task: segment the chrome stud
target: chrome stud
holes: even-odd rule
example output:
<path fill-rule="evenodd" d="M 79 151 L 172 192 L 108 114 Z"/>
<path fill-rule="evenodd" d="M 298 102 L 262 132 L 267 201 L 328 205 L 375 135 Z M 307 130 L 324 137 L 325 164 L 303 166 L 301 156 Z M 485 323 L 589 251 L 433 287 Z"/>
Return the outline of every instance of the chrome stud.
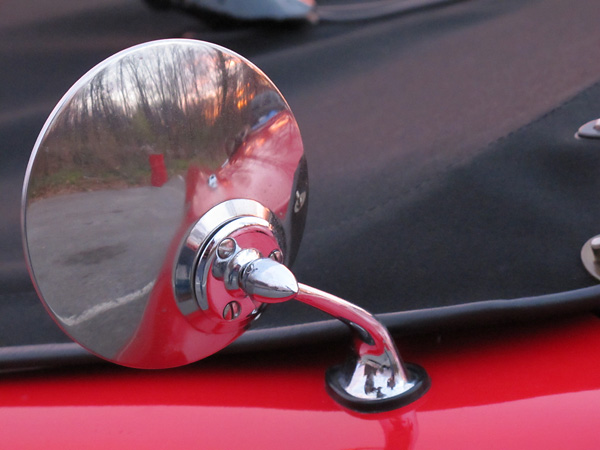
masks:
<path fill-rule="evenodd" d="M 596 262 L 600 262 L 600 236 L 595 236 L 590 242 L 590 246 L 592 250 Z"/>
<path fill-rule="evenodd" d="M 596 119 L 586 123 L 580 127 L 576 135 L 577 137 L 581 138 L 596 139 L 600 139 L 600 119 Z"/>
<path fill-rule="evenodd" d="M 598 280 L 600 281 L 600 235 L 596 235 L 588 240 L 583 246 L 581 250 L 581 260 L 588 273 Z"/>

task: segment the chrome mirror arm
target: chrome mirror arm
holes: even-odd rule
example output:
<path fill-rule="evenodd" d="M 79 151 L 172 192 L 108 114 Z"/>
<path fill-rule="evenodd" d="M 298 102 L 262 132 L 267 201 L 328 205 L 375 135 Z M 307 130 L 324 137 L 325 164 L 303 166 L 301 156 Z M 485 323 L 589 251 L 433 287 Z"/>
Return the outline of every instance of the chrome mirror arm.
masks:
<path fill-rule="evenodd" d="M 346 323 L 354 334 L 354 351 L 346 364 L 330 368 L 326 376 L 327 386 L 330 393 L 338 402 L 349 408 L 364 412 L 378 412 L 394 409 L 410 403 L 425 393 L 430 385 L 430 380 L 426 372 L 419 366 L 404 363 L 386 327 L 367 311 L 347 301 L 309 286 L 299 284 L 299 291 L 295 299 L 321 310 Z"/>
<path fill-rule="evenodd" d="M 297 283 L 293 274 L 286 266 L 268 258 L 260 258 L 247 264 L 240 272 L 240 286 L 252 299 L 265 303 L 280 303 L 287 300 L 294 299 L 323 311 L 347 324 L 354 334 L 354 353 L 345 365 L 332 367 L 326 374 L 327 387 L 334 399 L 348 408 L 363 412 L 379 412 L 403 406 L 417 399 L 429 388 L 430 382 L 428 375 L 420 366 L 404 364 L 386 327 L 367 311 L 347 301 L 312 287 Z"/>

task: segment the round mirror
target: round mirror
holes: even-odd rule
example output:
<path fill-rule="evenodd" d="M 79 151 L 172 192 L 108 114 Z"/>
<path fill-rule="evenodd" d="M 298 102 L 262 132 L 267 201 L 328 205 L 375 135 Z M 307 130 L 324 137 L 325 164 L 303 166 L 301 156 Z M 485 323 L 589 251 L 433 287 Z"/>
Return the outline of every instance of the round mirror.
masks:
<path fill-rule="evenodd" d="M 209 210 L 223 210 L 224 201 L 246 199 L 265 206 L 278 224 L 280 248 L 288 265 L 296 253 L 304 223 L 306 208 L 306 169 L 299 130 L 288 105 L 271 81 L 247 60 L 219 46 L 197 41 L 178 39 L 146 43 L 121 52 L 93 68 L 70 89 L 51 114 L 38 137 L 28 166 L 23 195 L 23 231 L 29 268 L 39 294 L 51 315 L 69 336 L 94 353 L 119 364 L 143 368 L 162 368 L 188 364 L 220 350 L 240 335 L 261 308 L 244 311 L 232 321 L 232 309 L 223 312 L 200 309 L 191 321 L 176 304 L 175 279 L 181 283 L 182 273 L 176 273 L 184 242 Z M 194 284 L 194 271 L 182 275 Z M 228 221 L 226 215 L 215 220 Z"/>

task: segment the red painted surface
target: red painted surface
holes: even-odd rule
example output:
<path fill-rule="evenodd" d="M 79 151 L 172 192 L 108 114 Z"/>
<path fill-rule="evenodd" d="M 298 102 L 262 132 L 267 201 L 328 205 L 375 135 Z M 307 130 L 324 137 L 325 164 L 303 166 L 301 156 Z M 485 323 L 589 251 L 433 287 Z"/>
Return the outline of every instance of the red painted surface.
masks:
<path fill-rule="evenodd" d="M 182 241 L 191 226 L 211 208 L 229 199 L 242 198 L 255 200 L 266 206 L 282 220 L 286 215 L 296 170 L 303 153 L 302 143 L 295 120 L 289 112 L 283 111 L 273 116 L 259 128 L 248 132 L 245 141 L 236 148 L 227 162 L 216 171 L 195 165 L 190 166 L 186 175 L 186 189 L 185 212 L 182 222 L 174 236 L 152 291 L 139 326 L 127 344 L 111 360 L 131 367 L 144 368 L 159 368 L 174 367 L 195 362 L 220 350 L 239 337 L 251 322 L 251 318 L 228 323 L 221 320 L 223 305 L 211 305 L 210 309 L 185 318 L 179 311 L 174 296 L 172 284 L 173 266 Z M 249 313 L 254 309 L 254 305 L 249 305 L 242 313 Z M 208 181 L 212 174 L 215 178 L 215 183 L 212 187 Z M 272 250 L 272 244 L 268 244 L 268 253 Z"/>
<path fill-rule="evenodd" d="M 148 157 L 149 163 L 151 170 L 151 185 L 156 187 L 160 187 L 164 185 L 168 180 L 168 175 L 165 163 L 163 154 L 150 154 Z"/>
<path fill-rule="evenodd" d="M 597 425 L 600 414 L 600 319 L 590 315 L 552 323 L 410 338 L 400 343 L 404 358 L 426 367 L 432 379 L 432 389 L 417 403 L 390 413 L 363 415 L 344 410 L 326 394 L 323 383 L 325 368 L 339 359 L 336 350 L 295 349 L 267 354 L 229 355 L 211 358 L 193 366 L 163 371 L 145 371 L 105 366 L 59 371 L 43 371 L 0 375 L 0 441 L 4 448 L 193 448 L 308 449 L 495 448 L 597 448 L 600 442 Z"/>

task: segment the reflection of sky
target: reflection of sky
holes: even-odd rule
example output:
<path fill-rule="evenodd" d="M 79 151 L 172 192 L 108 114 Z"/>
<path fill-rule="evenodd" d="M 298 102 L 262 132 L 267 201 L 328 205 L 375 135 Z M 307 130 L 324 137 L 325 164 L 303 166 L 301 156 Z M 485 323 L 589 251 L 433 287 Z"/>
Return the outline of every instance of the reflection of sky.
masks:
<path fill-rule="evenodd" d="M 146 104 L 151 107 L 167 102 L 174 104 L 184 110 L 203 101 L 216 99 L 221 89 L 212 71 L 206 69 L 214 66 L 219 56 L 215 50 L 207 48 L 156 47 L 151 50 L 151 54 L 144 58 L 134 55 L 123 57 L 116 66 L 108 67 L 99 73 L 87 90 L 82 93 L 78 100 L 85 103 L 83 110 L 92 111 L 95 102 L 101 102 L 103 106 L 109 104 L 122 114 L 130 115 L 136 111 L 139 104 Z M 224 55 L 225 61 L 224 68 L 227 73 L 220 75 L 230 77 L 240 63 Z M 100 94 L 109 98 L 100 98 Z"/>
<path fill-rule="evenodd" d="M 153 116 L 165 126 L 173 114 L 188 115 L 193 112 L 202 117 L 208 126 L 214 125 L 229 108 L 242 112 L 247 108 L 253 98 L 269 84 L 237 57 L 226 54 L 217 49 L 199 45 L 186 46 L 152 46 L 139 56 L 139 52 L 124 56 L 98 73 L 70 102 L 71 109 L 67 114 L 69 122 L 74 125 L 100 116 L 131 120 L 141 113 L 147 117 Z"/>

